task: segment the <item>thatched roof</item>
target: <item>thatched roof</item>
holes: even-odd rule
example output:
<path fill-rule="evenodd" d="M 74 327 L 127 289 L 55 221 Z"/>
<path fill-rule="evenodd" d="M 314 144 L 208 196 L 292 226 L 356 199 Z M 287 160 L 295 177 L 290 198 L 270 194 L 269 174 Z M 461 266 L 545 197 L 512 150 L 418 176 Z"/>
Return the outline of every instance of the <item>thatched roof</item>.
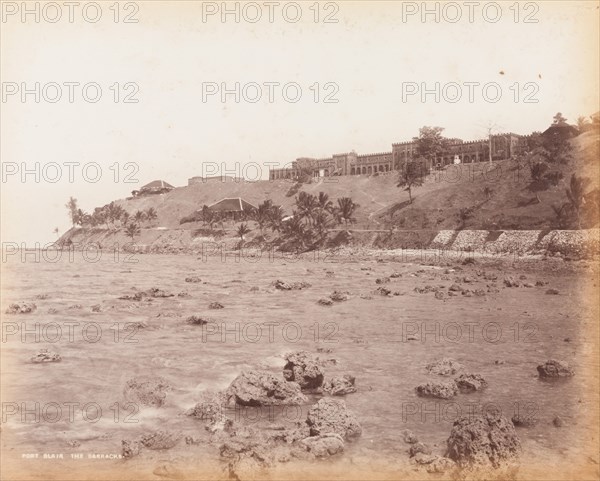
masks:
<path fill-rule="evenodd" d="M 213 204 L 208 206 L 209 209 L 216 212 L 239 212 L 246 211 L 257 208 L 253 205 L 239 197 L 236 198 L 225 198 Z"/>
<path fill-rule="evenodd" d="M 168 183 L 162 180 L 155 180 L 141 187 L 140 190 L 145 189 L 160 189 L 164 188 L 173 189 L 174 187 Z"/>

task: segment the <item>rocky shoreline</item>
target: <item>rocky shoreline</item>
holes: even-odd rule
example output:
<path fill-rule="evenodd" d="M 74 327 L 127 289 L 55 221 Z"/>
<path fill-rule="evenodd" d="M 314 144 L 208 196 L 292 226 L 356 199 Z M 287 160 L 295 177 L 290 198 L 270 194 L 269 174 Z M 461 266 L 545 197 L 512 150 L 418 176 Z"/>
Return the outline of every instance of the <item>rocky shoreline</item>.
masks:
<path fill-rule="evenodd" d="M 361 231 L 346 231 L 347 242 L 334 247 L 328 247 L 318 250 L 323 255 L 348 255 L 380 253 L 399 254 L 411 251 L 458 252 L 466 255 L 487 257 L 508 256 L 553 256 L 580 259 L 594 258 L 600 254 L 600 229 L 582 230 L 523 230 L 489 231 L 485 230 L 397 231 L 373 233 Z M 276 246 L 269 243 L 253 241 L 241 245 L 237 237 L 194 237 L 189 230 L 166 230 L 145 232 L 140 240 L 133 242 L 118 231 L 71 229 L 55 245 L 62 246 L 71 245 L 75 250 L 90 247 L 140 254 L 173 254 L 216 255 L 235 254 L 252 257 L 260 256 L 295 255 L 295 253 L 280 253 Z"/>
<path fill-rule="evenodd" d="M 195 405 L 183 413 L 203 426 L 209 435 L 208 443 L 217 448 L 223 475 L 236 480 L 253 479 L 261 473 L 293 460 L 315 462 L 334 457 L 343 457 L 348 444 L 356 441 L 363 433 L 360 421 L 341 398 L 356 391 L 353 377 L 348 375 L 327 380 L 326 369 L 328 362 L 306 351 L 295 351 L 284 356 L 286 363 L 280 377 L 268 371 L 257 369 L 244 371 L 234 379 L 226 390 L 219 392 L 201 392 Z M 493 472 L 493 479 L 506 479 L 514 477 L 519 468 L 522 449 L 517 429 L 534 426 L 537 419 L 518 415 L 509 420 L 497 411 L 463 415 L 453 423 L 443 451 L 436 453 L 430 445 L 420 441 L 412 431 L 406 429 L 401 433 L 411 465 L 418 473 L 447 474 L 454 479 L 485 479 Z M 473 393 L 489 386 L 480 374 L 464 373 L 465 366 L 445 357 L 424 367 L 433 380 L 414 389 L 418 396 L 446 399 L 460 392 Z M 146 450 L 169 450 L 181 442 L 191 445 L 207 442 L 193 436 L 184 436 L 182 432 L 162 429 L 143 433 L 134 439 L 122 439 L 122 458 L 131 460 Z M 126 400 L 150 407 L 160 408 L 173 388 L 165 379 L 155 376 L 144 376 L 127 381 L 123 393 Z M 305 419 L 294 424 L 250 422 L 238 416 L 233 419 L 230 413 L 237 408 L 269 409 L 275 406 L 303 406 L 307 408 Z M 575 374 L 569 365 L 561 361 L 550 360 L 537 367 L 539 379 L 560 383 Z M 330 385 L 345 384 L 352 389 L 331 391 Z M 450 378 L 457 375 L 457 379 L 440 382 L 432 377 Z M 309 395 L 314 403 L 310 404 Z"/>

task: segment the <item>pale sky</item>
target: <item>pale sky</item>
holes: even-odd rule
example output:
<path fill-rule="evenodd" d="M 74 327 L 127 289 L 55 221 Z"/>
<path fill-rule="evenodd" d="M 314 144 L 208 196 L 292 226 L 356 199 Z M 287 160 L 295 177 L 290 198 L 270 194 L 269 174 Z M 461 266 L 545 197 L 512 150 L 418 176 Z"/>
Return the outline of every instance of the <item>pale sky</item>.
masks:
<path fill-rule="evenodd" d="M 62 2 L 62 17 L 55 23 L 49 23 L 57 14 L 52 9 L 40 10 L 39 24 L 32 13 L 22 21 L 19 2 L 2 2 L 1 49 L 2 108 L 0 150 L 4 173 L 23 166 L 34 170 L 54 161 L 62 167 L 62 177 L 55 183 L 29 175 L 23 183 L 20 173 L 2 178 L 2 242 L 46 243 L 55 239 L 54 227 L 64 232 L 70 225 L 64 203 L 73 195 L 85 211 L 128 195 L 131 190 L 158 178 L 177 186 L 187 185 L 187 178 L 203 173 L 203 163 L 216 162 L 232 170 L 249 162 L 286 164 L 301 156 L 324 157 L 354 149 L 358 154 L 389 151 L 392 143 L 411 139 L 423 125 L 446 127 L 445 135 L 467 140 L 485 137 L 487 123 L 497 124 L 497 130 L 525 133 L 546 128 L 558 110 L 574 123 L 577 117 L 598 111 L 599 69 L 598 2 L 521 2 L 516 23 L 514 2 L 499 2 L 501 17 L 495 24 L 483 18 L 481 1 L 470 23 L 468 6 L 458 1 L 463 17 L 451 24 L 457 10 L 446 7 L 446 17 L 412 15 L 403 17 L 422 2 L 321 2 L 319 22 L 314 22 L 314 2 L 299 2 L 302 17 L 296 24 L 284 20 L 282 8 L 292 20 L 297 10 L 286 1 L 274 7 L 274 23 L 269 23 L 269 7 L 257 1 L 263 17 L 255 23 L 249 22 L 258 12 L 250 6 L 237 24 L 232 14 L 222 20 L 219 14 L 202 17 L 202 9 L 219 8 L 222 2 L 122 2 L 118 24 L 114 22 L 112 2 L 100 2 L 103 17 L 91 24 L 96 11 L 76 9 L 71 24 L 68 9 Z M 262 86 L 262 100 L 254 103 L 228 95 L 224 103 L 218 94 L 202 99 L 203 83 L 224 83 L 232 90 L 237 81 L 243 86 L 254 81 Z M 455 103 L 417 95 L 403 99 L 402 90 L 411 82 L 433 89 L 436 82 L 443 86 L 454 81 L 462 88 L 462 99 Z M 70 184 L 66 162 L 98 163 L 103 171 L 98 183 L 85 182 L 80 168 L 74 166 L 74 182 Z M 297 104 L 285 100 L 279 87 L 274 86 L 274 101 L 269 103 L 266 82 L 297 83 L 303 91 Z M 94 81 L 103 89 L 98 103 L 86 102 L 80 87 Z M 481 86 L 493 82 L 499 84 L 501 97 L 495 104 L 484 99 Z M 138 165 L 137 184 L 123 183 L 124 165 L 130 161 Z M 126 83 L 138 84 L 137 103 L 122 103 Z M 32 93 L 21 99 L 21 86 L 33 89 L 36 81 L 45 89 L 38 104 Z M 79 82 L 70 104 L 66 82 Z M 57 94 L 51 82 L 59 84 L 63 96 L 55 103 L 48 102 Z M 479 82 L 469 103 L 467 82 Z M 113 100 L 115 81 L 121 85 L 119 103 Z M 332 91 L 337 103 L 323 103 L 324 97 Z M 121 178 L 114 180 L 114 164 L 120 165 Z M 121 22 L 129 12 L 139 23 Z M 314 101 L 315 82 L 319 82 L 319 103 Z M 328 13 L 338 23 L 322 23 Z M 497 13 L 491 6 L 486 12 L 490 20 Z M 246 96 L 255 97 L 256 91 L 249 85 Z M 524 103 L 527 94 L 538 103 Z M 515 103 L 516 84 L 520 95 Z M 52 178 L 56 170 L 45 171 Z"/>

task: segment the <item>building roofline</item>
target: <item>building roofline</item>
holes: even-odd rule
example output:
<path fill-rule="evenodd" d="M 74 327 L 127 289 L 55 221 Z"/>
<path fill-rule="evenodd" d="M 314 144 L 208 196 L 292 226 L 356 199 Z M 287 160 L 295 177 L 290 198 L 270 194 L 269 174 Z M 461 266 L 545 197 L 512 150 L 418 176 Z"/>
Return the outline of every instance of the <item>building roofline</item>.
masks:
<path fill-rule="evenodd" d="M 216 202 L 207 206 L 209 208 L 221 202 L 228 200 L 238 200 L 238 201 L 240 205 L 240 210 L 243 210 L 242 200 L 243 200 L 241 197 L 234 197 L 232 198 L 223 198 Z M 244 200 L 244 203 L 245 202 L 257 210 L 257 206 L 249 202 Z"/>

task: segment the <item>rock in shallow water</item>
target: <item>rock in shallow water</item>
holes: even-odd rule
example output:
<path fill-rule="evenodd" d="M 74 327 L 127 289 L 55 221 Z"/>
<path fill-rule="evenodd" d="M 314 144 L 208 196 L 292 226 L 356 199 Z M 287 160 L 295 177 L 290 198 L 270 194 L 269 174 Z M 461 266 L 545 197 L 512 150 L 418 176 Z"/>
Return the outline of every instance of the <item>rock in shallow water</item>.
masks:
<path fill-rule="evenodd" d="M 331 433 L 327 433 L 322 435 L 309 437 L 304 439 L 299 442 L 299 445 L 318 458 L 324 458 L 343 452 L 344 448 L 344 441 L 339 434 Z"/>
<path fill-rule="evenodd" d="M 432 451 L 430 447 L 427 445 L 421 442 L 416 442 L 411 445 L 409 449 L 409 455 L 410 457 L 414 457 L 418 454 L 431 455 Z"/>
<path fill-rule="evenodd" d="M 552 359 L 537 367 L 539 377 L 545 379 L 555 379 L 569 377 L 574 376 L 574 372 L 567 362 Z"/>
<path fill-rule="evenodd" d="M 186 411 L 185 415 L 196 418 L 201 420 L 212 421 L 218 420 L 223 414 L 223 405 L 225 400 L 223 394 L 206 391 L 201 393 L 200 398 L 194 407 Z"/>
<path fill-rule="evenodd" d="M 171 432 L 160 430 L 139 436 L 136 440 L 121 440 L 123 458 L 130 458 L 139 455 L 143 447 L 153 450 L 163 450 L 170 449 L 178 443 L 182 437 L 182 432 Z"/>
<path fill-rule="evenodd" d="M 323 384 L 323 391 L 324 391 L 334 396 L 341 396 L 356 392 L 355 381 L 355 377 L 347 374 L 346 375 L 335 377 L 329 380 Z"/>
<path fill-rule="evenodd" d="M 159 450 L 170 449 L 176 445 L 182 437 L 182 433 L 178 432 L 172 432 L 160 430 L 140 436 L 139 441 L 146 448 L 153 450 Z"/>
<path fill-rule="evenodd" d="M 482 376 L 478 374 L 463 374 L 454 380 L 459 390 L 463 392 L 470 392 L 477 391 L 483 389 L 488 385 L 486 380 Z"/>
<path fill-rule="evenodd" d="M 186 319 L 186 323 L 192 325 L 205 325 L 209 323 L 210 322 L 214 322 L 210 319 L 199 316 L 193 315 L 191 316 L 190 316 Z"/>
<path fill-rule="evenodd" d="M 170 384 L 164 378 L 152 376 L 138 376 L 127 381 L 124 391 L 124 395 L 127 400 L 144 406 L 159 407 L 163 406 L 166 400 L 167 393 L 171 388 Z"/>
<path fill-rule="evenodd" d="M 10 304 L 7 310 L 6 309 L 6 314 L 23 314 L 30 313 L 36 310 L 37 308 L 36 304 L 32 303 L 20 302 L 22 303 L 16 303 Z"/>
<path fill-rule="evenodd" d="M 47 349 L 42 349 L 35 355 L 30 358 L 31 362 L 36 363 L 61 362 L 61 356 L 57 353 L 50 351 Z"/>
<path fill-rule="evenodd" d="M 464 367 L 461 364 L 454 360 L 449 358 L 442 358 L 426 365 L 425 369 L 430 373 L 444 376 L 453 375 Z"/>
<path fill-rule="evenodd" d="M 500 468 L 517 462 L 521 451 L 521 444 L 513 425 L 509 420 L 497 413 L 489 413 L 485 415 L 465 416 L 455 421 L 447 442 L 447 457 L 453 460 L 461 467 L 470 467 L 474 466 Z"/>
<path fill-rule="evenodd" d="M 439 456 L 433 455 L 433 459 L 428 463 L 426 465 L 426 469 L 428 473 L 442 473 L 446 472 L 455 467 L 455 462 L 450 459 L 446 457 Z"/>
<path fill-rule="evenodd" d="M 416 435 L 411 431 L 407 429 L 406 429 L 402 431 L 403 441 L 406 443 L 413 444 L 418 442 L 418 439 Z"/>
<path fill-rule="evenodd" d="M 242 372 L 230 385 L 225 394 L 228 403 L 234 403 L 239 405 L 252 406 L 281 405 L 294 405 L 306 403 L 309 400 L 301 393 L 301 389 L 299 384 L 295 382 L 289 382 L 279 379 L 269 372 L 265 371 L 252 370 Z"/>
<path fill-rule="evenodd" d="M 311 287 L 311 284 L 303 281 L 299 282 L 295 282 L 290 284 L 280 280 L 276 280 L 273 284 L 274 287 L 279 290 L 299 290 Z"/>
<path fill-rule="evenodd" d="M 344 401 L 328 398 L 324 398 L 310 408 L 307 418 L 307 422 L 310 428 L 311 436 L 317 436 L 329 433 L 335 433 L 339 435 L 344 439 L 351 439 L 359 437 L 362 433 L 362 429 L 356 418 L 352 412 L 348 410 Z"/>
<path fill-rule="evenodd" d="M 422 384 L 416 387 L 416 391 L 419 396 L 424 397 L 431 397 L 443 399 L 449 399 L 455 396 L 458 392 L 458 388 L 454 382 L 427 382 L 429 383 Z"/>
<path fill-rule="evenodd" d="M 123 458 L 127 459 L 136 456 L 140 453 L 141 449 L 141 445 L 140 445 L 139 441 L 125 440 L 121 440 L 122 450 L 121 455 L 122 453 Z"/>
<path fill-rule="evenodd" d="M 287 362 L 283 370 L 283 376 L 287 381 L 296 382 L 300 385 L 301 389 L 314 389 L 319 387 L 323 384 L 324 376 L 323 372 L 318 364 L 308 352 L 304 351 L 299 351 L 286 354 L 285 358 Z"/>
<path fill-rule="evenodd" d="M 511 418 L 512 423 L 517 427 L 531 428 L 537 425 L 538 419 L 533 416 L 529 416 L 516 414 Z"/>
<path fill-rule="evenodd" d="M 335 290 L 330 296 L 331 301 L 340 302 L 347 301 L 348 299 L 348 294 L 344 292 L 339 291 Z"/>

